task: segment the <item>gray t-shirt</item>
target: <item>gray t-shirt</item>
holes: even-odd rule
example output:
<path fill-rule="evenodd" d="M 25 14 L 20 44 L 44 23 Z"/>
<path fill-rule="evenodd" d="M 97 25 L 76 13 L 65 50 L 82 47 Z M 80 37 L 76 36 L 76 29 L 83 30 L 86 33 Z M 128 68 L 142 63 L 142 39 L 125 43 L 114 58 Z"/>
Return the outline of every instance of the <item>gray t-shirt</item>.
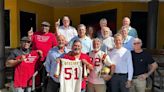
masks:
<path fill-rule="evenodd" d="M 19 49 L 13 49 L 15 50 L 11 51 L 7 59 L 7 60 L 12 59 L 14 59 L 18 56 L 28 54 L 30 53 L 30 50 L 29 49 L 25 51 L 21 50 L 23 49 L 17 48 Z"/>

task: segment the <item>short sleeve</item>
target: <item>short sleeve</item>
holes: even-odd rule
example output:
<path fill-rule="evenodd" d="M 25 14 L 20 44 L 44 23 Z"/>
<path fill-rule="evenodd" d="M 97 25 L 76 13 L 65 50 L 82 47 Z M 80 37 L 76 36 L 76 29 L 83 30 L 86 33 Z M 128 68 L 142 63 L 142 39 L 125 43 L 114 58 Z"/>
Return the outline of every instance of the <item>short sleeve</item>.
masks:
<path fill-rule="evenodd" d="M 110 66 L 112 63 L 110 58 L 107 54 L 106 57 L 104 61 L 105 65 Z"/>
<path fill-rule="evenodd" d="M 19 56 L 19 51 L 15 49 L 16 50 L 14 50 L 10 52 L 8 57 L 7 60 L 16 59 L 17 56 Z"/>
<path fill-rule="evenodd" d="M 144 57 L 147 57 L 148 60 L 147 61 L 148 64 L 151 64 L 155 62 L 152 56 L 150 55 L 152 54 L 147 53 L 147 56 Z"/>

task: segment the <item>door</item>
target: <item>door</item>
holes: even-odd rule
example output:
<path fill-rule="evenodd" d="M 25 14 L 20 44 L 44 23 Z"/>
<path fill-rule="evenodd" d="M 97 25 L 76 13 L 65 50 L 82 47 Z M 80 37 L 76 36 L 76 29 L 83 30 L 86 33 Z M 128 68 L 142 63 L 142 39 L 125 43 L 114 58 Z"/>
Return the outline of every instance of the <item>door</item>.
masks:
<path fill-rule="evenodd" d="M 24 12 L 25 11 L 20 11 L 20 29 L 21 39 L 23 36 L 27 36 L 27 32 L 29 31 L 32 26 L 34 31 L 36 30 L 36 14 L 32 13 Z"/>
<path fill-rule="evenodd" d="M 108 23 L 108 27 L 110 27 L 110 30 L 111 28 L 113 34 L 117 33 L 116 32 L 116 29 L 117 25 L 116 27 L 117 22 L 116 24 L 117 18 L 117 9 L 111 9 L 113 10 L 109 10 L 97 12 L 86 14 L 84 14 L 80 15 L 80 22 L 86 25 L 86 26 L 90 25 L 88 26 L 93 26 L 96 30 L 97 31 L 101 30 L 100 29 L 99 23 L 100 19 L 105 18 L 106 18 Z"/>

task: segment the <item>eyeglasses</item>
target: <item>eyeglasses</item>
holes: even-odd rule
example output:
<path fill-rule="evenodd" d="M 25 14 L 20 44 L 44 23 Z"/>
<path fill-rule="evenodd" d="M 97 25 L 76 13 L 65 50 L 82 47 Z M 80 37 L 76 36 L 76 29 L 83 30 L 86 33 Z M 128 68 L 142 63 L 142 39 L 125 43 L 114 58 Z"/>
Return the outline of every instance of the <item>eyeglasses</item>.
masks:
<path fill-rule="evenodd" d="M 141 44 L 141 42 L 136 42 L 132 44 L 135 44 L 133 45 Z"/>

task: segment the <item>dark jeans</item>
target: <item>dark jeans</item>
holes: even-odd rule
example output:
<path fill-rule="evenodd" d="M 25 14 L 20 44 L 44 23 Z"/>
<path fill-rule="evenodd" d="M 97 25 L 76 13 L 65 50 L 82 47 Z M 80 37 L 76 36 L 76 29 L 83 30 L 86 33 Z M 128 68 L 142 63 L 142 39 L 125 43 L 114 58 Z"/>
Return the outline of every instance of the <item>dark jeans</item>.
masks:
<path fill-rule="evenodd" d="M 112 76 L 111 83 L 111 92 L 129 92 L 129 90 L 130 89 L 126 88 L 127 77 L 127 74 L 123 75 L 119 75 L 115 74 Z"/>
<path fill-rule="evenodd" d="M 39 91 L 36 92 L 46 92 L 46 90 L 48 79 L 46 70 L 43 64 L 44 64 L 44 62 L 40 62 L 39 67 L 37 70 L 39 73 L 40 77 L 40 81 L 41 83 L 39 87 Z"/>
<path fill-rule="evenodd" d="M 106 82 L 106 92 L 111 92 L 111 80 L 110 80 Z"/>
<path fill-rule="evenodd" d="M 59 92 L 60 86 L 60 84 L 56 82 L 51 78 L 49 78 L 48 81 L 46 92 Z"/>
<path fill-rule="evenodd" d="M 48 80 L 47 73 L 45 67 L 43 67 L 40 73 L 41 75 L 41 82 L 42 88 L 42 92 L 47 92 L 45 91 L 46 89 Z"/>

